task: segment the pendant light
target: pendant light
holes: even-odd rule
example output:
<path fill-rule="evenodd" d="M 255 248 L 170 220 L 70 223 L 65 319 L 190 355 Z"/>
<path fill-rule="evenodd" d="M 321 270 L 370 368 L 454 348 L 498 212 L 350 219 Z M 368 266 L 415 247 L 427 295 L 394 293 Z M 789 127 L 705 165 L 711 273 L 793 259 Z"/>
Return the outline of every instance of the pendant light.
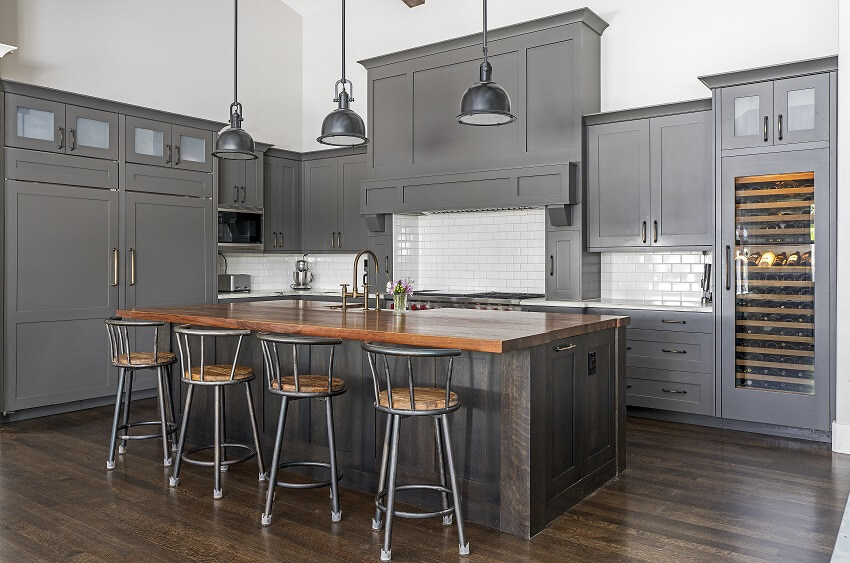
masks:
<path fill-rule="evenodd" d="M 233 71 L 234 85 L 234 100 L 230 107 L 230 125 L 222 129 L 216 142 L 216 147 L 212 154 L 218 158 L 236 160 L 248 160 L 257 159 L 254 140 L 241 126 L 242 120 L 242 106 L 237 100 L 237 66 L 238 44 L 238 0 L 234 0 L 234 48 Z"/>
<path fill-rule="evenodd" d="M 487 0 L 483 0 L 483 61 L 480 66 L 480 81 L 472 86 L 464 93 L 461 103 L 461 112 L 456 118 L 459 124 L 478 126 L 498 126 L 514 122 L 516 118 L 511 112 L 511 103 L 508 93 L 500 86 L 492 80 L 492 67 L 488 60 L 487 21 Z"/>
<path fill-rule="evenodd" d="M 321 135 L 316 139 L 320 143 L 335 146 L 361 146 L 366 144 L 370 141 L 366 136 L 365 126 L 362 118 L 355 112 L 350 109 L 350 102 L 354 102 L 353 91 L 353 84 L 345 76 L 345 0 L 342 0 L 342 78 L 335 83 L 335 96 L 333 101 L 338 103 L 338 108 L 326 116 L 322 124 Z M 351 95 L 346 89 L 346 84 L 350 87 Z M 339 90 L 340 84 L 343 88 Z"/>

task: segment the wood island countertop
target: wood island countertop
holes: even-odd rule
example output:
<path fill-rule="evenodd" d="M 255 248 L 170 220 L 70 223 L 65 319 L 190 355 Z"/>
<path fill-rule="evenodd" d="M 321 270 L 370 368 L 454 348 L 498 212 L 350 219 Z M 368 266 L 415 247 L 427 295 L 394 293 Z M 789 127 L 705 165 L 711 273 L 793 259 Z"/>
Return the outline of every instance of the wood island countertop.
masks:
<path fill-rule="evenodd" d="M 214 327 L 246 329 L 286 334 L 296 334 L 389 343 L 403 345 L 448 348 L 493 353 L 502 353 L 535 346 L 574 336 L 627 325 L 628 317 L 600 315 L 457 309 L 434 309 L 396 314 L 392 311 L 366 312 L 356 309 L 343 312 L 324 302 L 289 300 L 208 305 L 153 307 L 118 310 L 117 315 L 121 317 Z"/>

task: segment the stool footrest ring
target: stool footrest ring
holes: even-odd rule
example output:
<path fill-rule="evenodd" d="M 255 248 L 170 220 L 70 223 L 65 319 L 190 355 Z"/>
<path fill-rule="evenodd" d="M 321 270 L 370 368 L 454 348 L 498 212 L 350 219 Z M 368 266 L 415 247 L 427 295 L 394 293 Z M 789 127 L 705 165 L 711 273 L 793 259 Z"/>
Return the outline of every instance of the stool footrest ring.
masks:
<path fill-rule="evenodd" d="M 236 443 L 224 443 L 220 445 L 222 449 L 229 448 L 238 448 L 246 450 L 249 452 L 240 458 L 228 459 L 222 459 L 220 465 L 225 466 L 231 465 L 247 461 L 256 455 L 256 451 L 250 446 L 246 444 Z M 215 465 L 214 461 L 206 461 L 193 459 L 189 457 L 192 454 L 200 451 L 213 449 L 215 445 L 207 445 L 193 448 L 184 452 L 181 457 L 187 463 L 200 466 L 211 467 Z"/>
<path fill-rule="evenodd" d="M 285 488 L 296 489 L 310 489 L 330 486 L 331 482 L 329 479 L 324 481 L 307 483 L 294 483 L 281 481 L 277 481 L 274 485 Z M 330 463 L 309 461 L 293 461 L 278 464 L 278 468 L 283 469 L 293 467 L 321 467 L 330 470 Z M 342 470 L 338 470 L 337 475 L 337 482 L 341 479 L 343 474 Z"/>
<path fill-rule="evenodd" d="M 454 514 L 455 510 L 452 505 L 448 508 L 443 510 L 431 512 L 409 512 L 394 510 L 393 515 L 404 518 L 419 519 L 442 517 Z M 439 485 L 421 484 L 414 484 L 394 487 L 396 491 L 411 490 L 429 490 L 449 495 L 453 495 L 451 489 Z M 375 498 L 375 506 L 383 513 L 387 512 L 386 506 L 383 501 L 389 491 L 385 489 L 379 492 Z"/>
<path fill-rule="evenodd" d="M 132 422 L 127 424 L 123 424 L 117 427 L 116 431 L 127 431 L 131 428 L 141 426 L 160 426 L 162 421 L 148 421 Z M 116 436 L 116 440 L 139 440 L 157 438 L 161 438 L 161 431 L 154 434 L 138 435 L 121 434 Z M 174 434 L 177 430 L 177 424 L 170 422 L 166 422 L 167 434 Z"/>

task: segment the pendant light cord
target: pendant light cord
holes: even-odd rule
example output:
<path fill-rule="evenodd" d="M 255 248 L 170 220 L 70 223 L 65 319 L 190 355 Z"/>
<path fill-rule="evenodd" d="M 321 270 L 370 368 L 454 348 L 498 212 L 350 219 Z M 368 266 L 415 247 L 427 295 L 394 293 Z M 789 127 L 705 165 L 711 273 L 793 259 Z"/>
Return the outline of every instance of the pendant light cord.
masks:
<path fill-rule="evenodd" d="M 346 43 L 345 38 L 345 31 L 346 27 L 345 22 L 345 0 L 342 0 L 342 50 L 341 48 L 342 56 L 342 88 L 345 92 L 345 80 L 346 82 L 345 73 L 345 47 Z"/>
<path fill-rule="evenodd" d="M 233 63 L 234 69 L 234 103 L 237 103 L 238 98 L 237 95 L 237 73 L 238 47 L 237 49 L 238 41 L 238 0 L 234 0 L 234 59 Z"/>
<path fill-rule="evenodd" d="M 483 0 L 483 50 L 484 60 L 485 66 L 488 62 L 488 50 L 487 27 L 487 0 Z"/>

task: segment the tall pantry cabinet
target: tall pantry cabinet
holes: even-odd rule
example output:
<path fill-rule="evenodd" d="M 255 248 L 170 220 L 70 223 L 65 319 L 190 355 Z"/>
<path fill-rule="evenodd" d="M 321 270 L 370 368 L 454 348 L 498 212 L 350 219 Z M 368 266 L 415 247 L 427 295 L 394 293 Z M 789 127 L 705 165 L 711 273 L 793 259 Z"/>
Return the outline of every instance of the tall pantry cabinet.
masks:
<path fill-rule="evenodd" d="M 99 404 L 116 393 L 117 371 L 110 367 L 103 319 L 114 314 L 116 308 L 212 302 L 215 295 L 214 225 L 214 163 L 210 153 L 218 124 L 11 82 L 2 82 L 2 89 L 3 177 L 6 183 L 3 204 L 3 361 L 2 410 L 6 420 Z M 138 376 L 133 390 L 153 387 L 153 377 Z M 152 342 L 141 341 L 141 348 L 151 348 Z"/>
<path fill-rule="evenodd" d="M 836 56 L 735 73 L 700 78 L 712 90 L 715 110 L 717 201 L 718 209 L 715 298 L 719 303 L 718 329 L 719 411 L 722 417 L 827 432 L 834 417 L 834 371 L 835 219 L 836 173 Z"/>

